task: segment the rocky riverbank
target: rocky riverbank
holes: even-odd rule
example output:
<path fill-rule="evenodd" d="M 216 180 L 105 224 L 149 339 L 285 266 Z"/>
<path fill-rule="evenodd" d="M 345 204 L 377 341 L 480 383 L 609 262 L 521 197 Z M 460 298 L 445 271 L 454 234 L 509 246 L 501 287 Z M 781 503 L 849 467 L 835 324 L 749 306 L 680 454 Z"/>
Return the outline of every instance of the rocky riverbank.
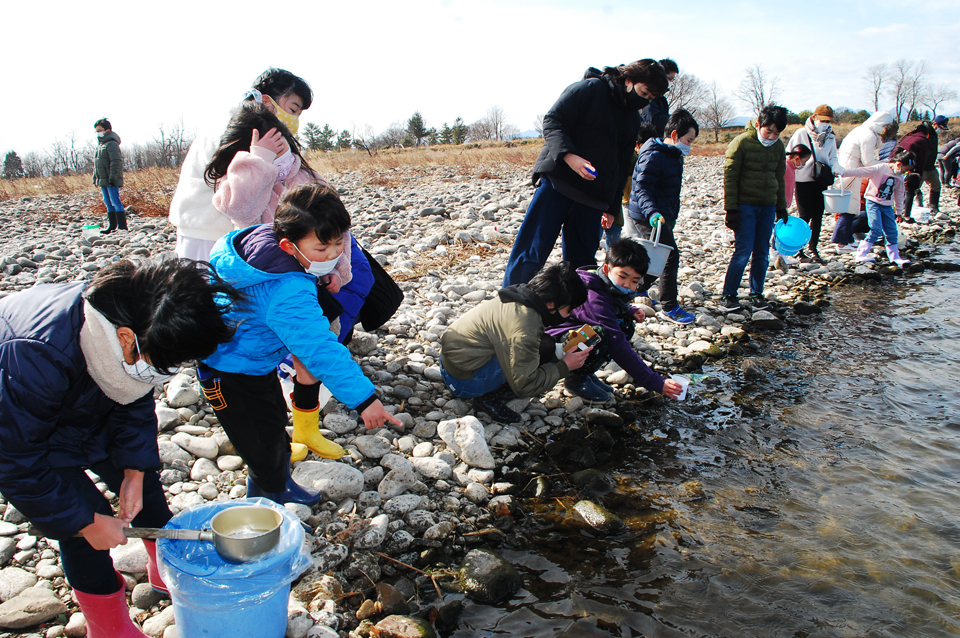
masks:
<path fill-rule="evenodd" d="M 290 510 L 315 531 L 308 539 L 315 566 L 296 583 L 290 596 L 288 636 L 419 636 L 454 626 L 462 601 L 441 601 L 446 592 L 463 589 L 472 600 L 493 604 L 522 586 L 518 575 L 495 555 L 479 550 L 508 540 L 524 498 L 546 495 L 551 475 L 585 470 L 569 479 L 578 485 L 601 479 L 588 469 L 603 461 L 612 446 L 642 431 L 645 412 L 671 409 L 668 403 L 638 388 L 614 363 L 597 375 L 618 388 L 618 398 L 596 406 L 563 394 L 562 384 L 542 398 L 512 402 L 523 422 L 506 428 L 447 393 L 439 375 L 439 338 L 447 326 L 473 306 L 496 294 L 514 235 L 533 192 L 526 169 L 461 173 L 437 167 L 387 171 L 374 175 L 350 173 L 330 177 L 353 215 L 354 233 L 399 281 L 406 299 L 394 318 L 374 334 L 358 333 L 349 347 L 387 405 L 404 423 L 404 430 L 365 431 L 355 415 L 332 399 L 324 408 L 324 434 L 344 445 L 349 454 L 337 463 L 308 458 L 294 468 L 295 479 L 322 490 L 326 499 L 317 507 L 290 506 Z M 749 355 L 759 349 L 749 335 L 790 326 L 811 326 L 845 285 L 871 286 L 888 279 L 951 266 L 930 258 L 935 242 L 953 239 L 960 219 L 953 190 L 945 190 L 943 211 L 927 225 L 902 225 L 910 263 L 907 274 L 880 257 L 876 266 L 856 266 L 851 255 L 822 254 L 828 262 L 768 271 L 767 293 L 778 300 L 771 311 L 722 314 L 717 309 L 722 279 L 733 247 L 733 234 L 723 226 L 721 158 L 688 159 L 678 233 L 681 249 L 680 292 L 684 306 L 698 317 L 695 325 L 680 326 L 651 319 L 639 326 L 634 345 L 660 373 L 694 372 L 712 358 Z M 173 249 L 176 231 L 162 219 L 130 217 L 130 231 L 90 241 L 81 240 L 81 226 L 98 220 L 85 213 L 97 200 L 91 195 L 0 202 L 0 221 L 8 229 L 0 238 L 0 298 L 36 284 L 90 279 L 101 266 L 123 257 L 156 255 Z M 244 497 L 245 469 L 197 388 L 195 370 L 187 368 L 156 395 L 163 483 L 175 512 L 205 502 Z M 0 626 L 11 636 L 84 636 L 85 628 L 61 571 L 56 541 L 31 536 L 29 525 L 13 507 L 0 500 Z M 114 551 L 117 568 L 127 576 L 134 613 L 150 636 L 175 636 L 171 607 L 145 583 L 146 554 L 138 540 Z M 592 502 L 580 501 L 571 514 L 598 534 L 617 528 L 618 521 Z M 760 378 L 764 372 L 745 359 L 743 377 Z"/>

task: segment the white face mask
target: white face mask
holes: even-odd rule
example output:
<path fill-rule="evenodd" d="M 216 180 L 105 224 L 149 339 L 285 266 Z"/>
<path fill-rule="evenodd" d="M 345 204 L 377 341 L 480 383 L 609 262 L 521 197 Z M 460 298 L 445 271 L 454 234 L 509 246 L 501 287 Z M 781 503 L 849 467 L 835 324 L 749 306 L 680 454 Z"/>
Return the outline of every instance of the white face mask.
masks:
<path fill-rule="evenodd" d="M 758 139 L 763 146 L 767 147 L 771 146 L 777 142 L 779 138 L 776 138 L 772 140 L 767 140 L 761 136 L 758 129 L 757 135 Z"/>
<path fill-rule="evenodd" d="M 284 180 L 290 173 L 296 161 L 296 156 L 289 150 L 276 158 L 273 163 L 279 170 L 277 180 Z"/>
<path fill-rule="evenodd" d="M 825 122 L 817 122 L 816 125 L 816 130 L 819 132 L 827 132 L 830 128 L 830 124 Z"/>
<path fill-rule="evenodd" d="M 138 381 L 156 386 L 161 386 L 168 381 L 172 379 L 174 375 L 162 373 L 144 360 L 139 348 L 138 340 L 135 334 L 135 342 L 137 350 L 138 358 L 133 364 L 129 364 L 122 360 L 123 367 L 127 375 Z"/>
<path fill-rule="evenodd" d="M 332 260 L 321 262 L 311 261 L 300 251 L 296 244 L 292 244 L 293 246 L 301 256 L 309 262 L 309 266 L 306 268 L 306 272 L 317 277 L 321 277 L 328 274 L 334 270 L 340 258 L 340 256 Z"/>

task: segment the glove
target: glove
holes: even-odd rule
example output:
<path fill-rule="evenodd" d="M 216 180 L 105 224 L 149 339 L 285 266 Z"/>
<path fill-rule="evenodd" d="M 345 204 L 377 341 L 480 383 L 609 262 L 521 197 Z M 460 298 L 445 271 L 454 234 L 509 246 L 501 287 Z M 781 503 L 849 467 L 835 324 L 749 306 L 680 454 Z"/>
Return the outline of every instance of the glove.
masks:
<path fill-rule="evenodd" d="M 664 218 L 661 214 L 657 213 L 651 217 L 650 222 L 649 221 L 651 227 L 655 227 L 663 223 Z"/>
<path fill-rule="evenodd" d="M 784 209 L 779 209 L 776 213 L 776 221 L 785 220 L 788 218 L 788 211 Z"/>
<path fill-rule="evenodd" d="M 738 230 L 740 219 L 739 211 L 735 209 L 726 211 L 725 223 L 726 227 L 735 232 Z"/>

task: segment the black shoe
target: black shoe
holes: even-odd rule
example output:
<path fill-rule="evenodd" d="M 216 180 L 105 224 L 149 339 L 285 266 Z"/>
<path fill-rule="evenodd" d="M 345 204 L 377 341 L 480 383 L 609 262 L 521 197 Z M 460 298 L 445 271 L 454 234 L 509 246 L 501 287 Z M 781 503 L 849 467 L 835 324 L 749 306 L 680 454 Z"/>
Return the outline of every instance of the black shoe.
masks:
<path fill-rule="evenodd" d="M 505 394 L 499 387 L 498 389 L 473 399 L 473 404 L 476 410 L 485 412 L 497 421 L 510 424 L 520 422 L 520 415 L 507 407 L 505 403 Z"/>
<path fill-rule="evenodd" d="M 815 262 L 821 264 L 825 263 L 819 254 L 818 250 L 814 249 L 811 249 L 809 258 L 811 262 Z"/>
<path fill-rule="evenodd" d="M 761 295 L 751 294 L 748 299 L 753 311 L 765 310 L 769 310 L 771 308 L 771 304 Z"/>
<path fill-rule="evenodd" d="M 743 307 L 740 303 L 735 295 L 725 295 L 721 298 L 721 302 L 718 307 L 720 311 L 727 313 L 743 310 Z"/>

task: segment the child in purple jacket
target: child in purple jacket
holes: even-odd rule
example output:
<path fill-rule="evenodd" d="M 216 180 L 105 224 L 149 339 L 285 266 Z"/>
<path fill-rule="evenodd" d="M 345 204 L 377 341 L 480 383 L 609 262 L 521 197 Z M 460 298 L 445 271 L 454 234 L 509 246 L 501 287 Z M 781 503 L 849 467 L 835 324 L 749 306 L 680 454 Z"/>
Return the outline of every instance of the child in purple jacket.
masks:
<path fill-rule="evenodd" d="M 588 297 L 586 302 L 573 310 L 564 322 L 548 329 L 549 334 L 557 336 L 586 324 L 601 328 L 602 339 L 583 367 L 567 376 L 564 381 L 564 387 L 570 393 L 592 401 L 606 401 L 614 388 L 603 383 L 596 377 L 595 372 L 612 359 L 631 376 L 636 384 L 649 390 L 658 392 L 675 399 L 681 394 L 681 385 L 656 373 L 642 360 L 630 342 L 635 330 L 634 323 L 645 319 L 642 310 L 630 304 L 649 266 L 649 257 L 643 246 L 631 239 L 622 239 L 608 249 L 604 264 L 597 269 L 585 266 L 577 271 L 587 288 Z"/>

